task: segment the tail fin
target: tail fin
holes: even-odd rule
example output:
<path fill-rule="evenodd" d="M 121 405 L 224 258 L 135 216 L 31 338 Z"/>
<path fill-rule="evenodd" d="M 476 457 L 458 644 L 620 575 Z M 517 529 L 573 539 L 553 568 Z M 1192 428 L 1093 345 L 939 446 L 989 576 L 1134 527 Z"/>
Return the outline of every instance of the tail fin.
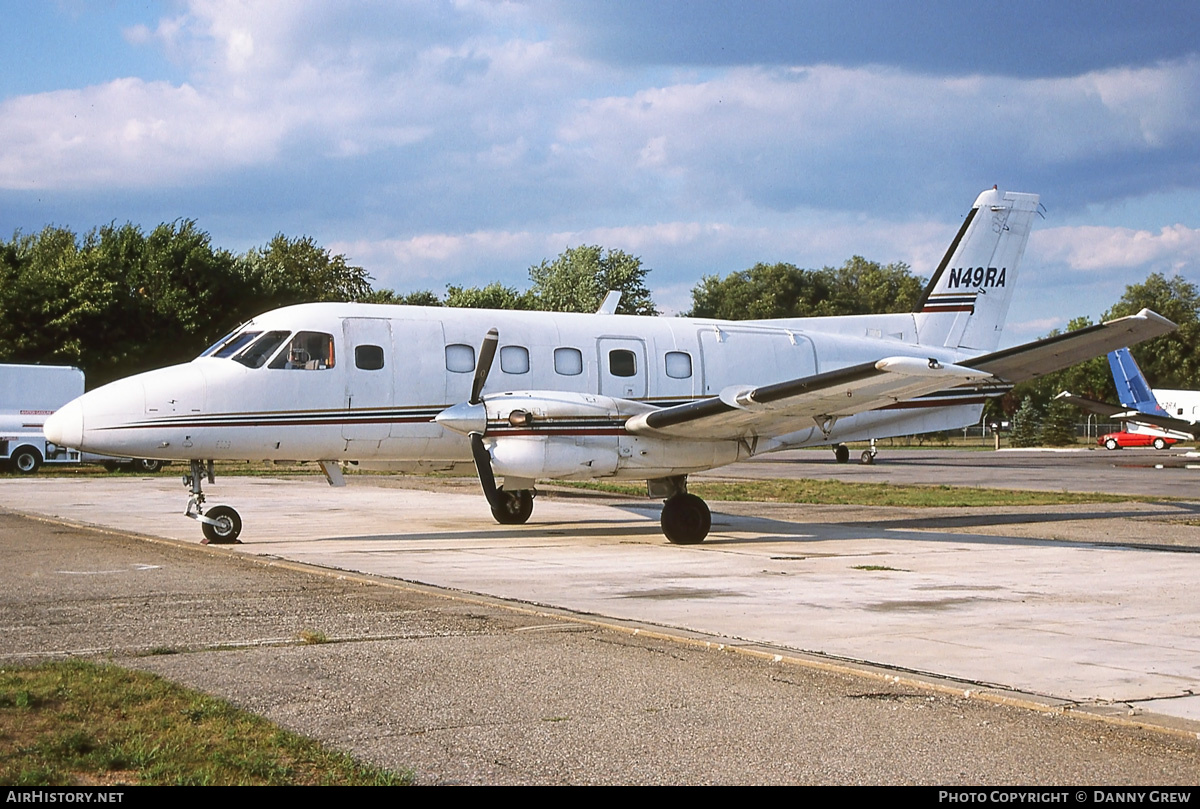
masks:
<path fill-rule="evenodd" d="M 1165 412 L 1158 402 L 1154 394 L 1128 348 L 1121 348 L 1109 353 L 1108 358 L 1120 402 L 1125 407 L 1149 414 L 1161 414 Z"/>
<path fill-rule="evenodd" d="M 1039 195 L 1000 191 L 994 188 L 980 194 L 934 274 L 917 309 L 918 343 L 992 352 L 998 346 L 1017 277 L 1017 271 L 1027 243 L 1034 215 L 1038 213 Z"/>

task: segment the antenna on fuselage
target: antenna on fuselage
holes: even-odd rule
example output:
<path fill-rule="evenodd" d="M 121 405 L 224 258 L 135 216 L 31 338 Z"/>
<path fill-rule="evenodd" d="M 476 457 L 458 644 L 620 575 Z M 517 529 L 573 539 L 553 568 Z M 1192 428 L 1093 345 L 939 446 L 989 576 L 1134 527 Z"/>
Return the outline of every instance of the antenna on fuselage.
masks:
<path fill-rule="evenodd" d="M 607 315 L 615 314 L 623 293 L 616 290 L 609 290 L 603 301 L 597 309 L 596 314 Z"/>

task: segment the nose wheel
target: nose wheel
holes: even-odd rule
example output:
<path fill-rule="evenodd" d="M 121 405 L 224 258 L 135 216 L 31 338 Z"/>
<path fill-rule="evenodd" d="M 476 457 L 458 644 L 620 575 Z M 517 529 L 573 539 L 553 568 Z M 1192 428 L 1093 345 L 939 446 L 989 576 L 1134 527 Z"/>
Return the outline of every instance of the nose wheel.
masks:
<path fill-rule="evenodd" d="M 203 467 L 201 461 L 193 459 L 190 463 L 190 474 L 183 476 L 183 484 L 189 488 L 191 493 L 184 515 L 199 522 L 204 536 L 203 544 L 240 544 L 238 537 L 242 529 L 242 521 L 237 511 L 231 507 L 222 505 L 215 506 L 205 509 L 205 496 L 202 490 L 203 481 L 206 477 L 209 483 L 214 483 L 213 463 L 210 459 Z"/>

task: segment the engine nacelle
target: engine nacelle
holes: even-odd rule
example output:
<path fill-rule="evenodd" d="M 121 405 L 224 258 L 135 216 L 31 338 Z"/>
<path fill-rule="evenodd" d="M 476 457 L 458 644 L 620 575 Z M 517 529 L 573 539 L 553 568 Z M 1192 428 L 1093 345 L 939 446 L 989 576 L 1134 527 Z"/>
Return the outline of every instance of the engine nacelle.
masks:
<path fill-rule="evenodd" d="M 733 462 L 743 455 L 743 448 L 737 441 L 691 441 L 630 435 L 624 426 L 629 417 L 654 410 L 653 406 L 630 400 L 590 394 L 533 391 L 508 393 L 484 397 L 488 423 L 484 435 L 497 475 L 527 479 L 583 480 L 608 477 L 639 479 L 685 474 Z"/>

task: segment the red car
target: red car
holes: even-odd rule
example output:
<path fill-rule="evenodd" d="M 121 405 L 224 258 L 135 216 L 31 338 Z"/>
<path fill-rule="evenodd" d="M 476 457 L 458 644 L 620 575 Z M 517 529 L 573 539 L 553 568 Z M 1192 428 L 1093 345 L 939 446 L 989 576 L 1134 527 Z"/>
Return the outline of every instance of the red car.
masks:
<path fill-rule="evenodd" d="M 1101 436 L 1098 440 L 1098 444 L 1110 450 L 1120 449 L 1130 447 L 1148 447 L 1152 446 L 1156 449 L 1160 450 L 1178 443 L 1179 439 L 1140 433 L 1116 432 Z"/>

